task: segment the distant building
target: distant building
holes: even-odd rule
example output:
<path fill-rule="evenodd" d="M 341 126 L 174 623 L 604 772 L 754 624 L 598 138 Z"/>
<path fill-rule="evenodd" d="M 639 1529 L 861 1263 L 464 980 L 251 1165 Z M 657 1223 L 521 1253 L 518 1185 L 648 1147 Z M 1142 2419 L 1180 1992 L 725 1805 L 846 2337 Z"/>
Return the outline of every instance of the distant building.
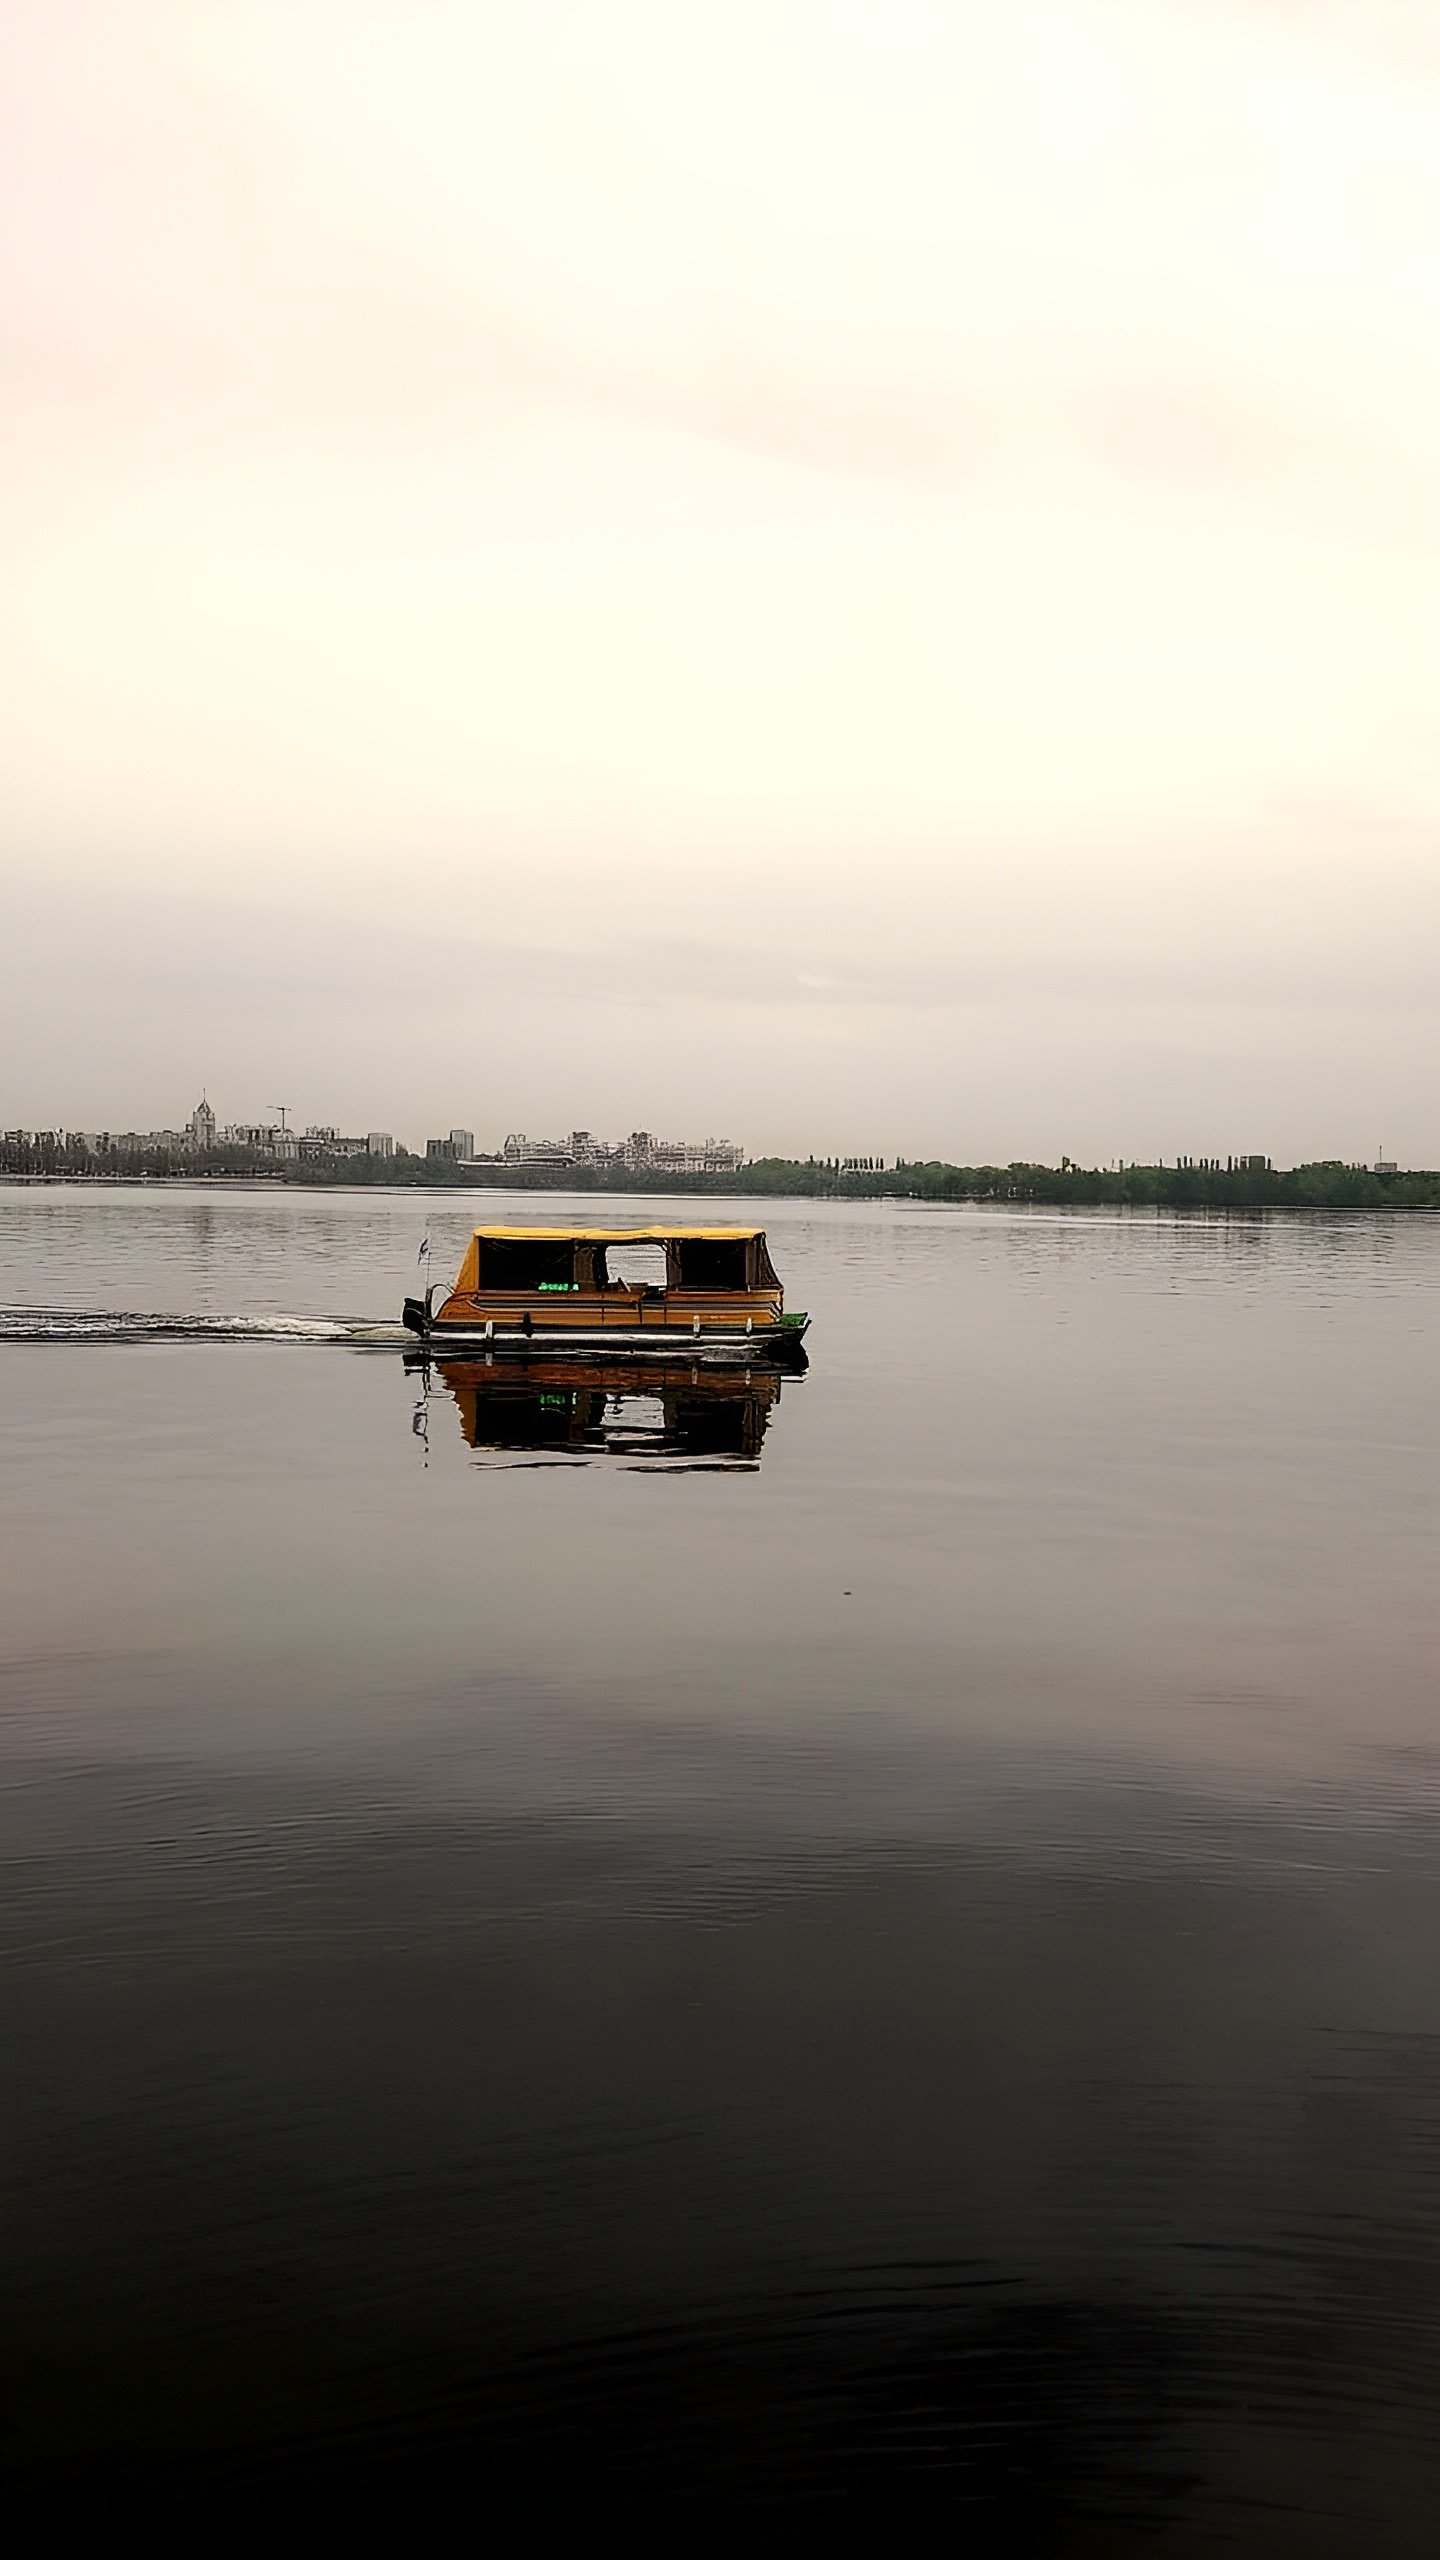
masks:
<path fill-rule="evenodd" d="M 332 1126 L 312 1124 L 298 1140 L 298 1154 L 302 1161 L 359 1157 L 369 1152 L 368 1139 L 358 1136 L 344 1136 Z"/>
<path fill-rule="evenodd" d="M 569 1142 L 558 1140 L 532 1140 L 524 1133 L 510 1133 L 505 1139 L 502 1155 L 506 1165 L 521 1167 L 528 1165 L 568 1166 L 572 1160 Z"/>
<path fill-rule="evenodd" d="M 372 1131 L 367 1134 L 365 1142 L 365 1152 L 371 1156 L 388 1159 L 395 1155 L 395 1142 L 392 1133 L 380 1131 Z"/>
<path fill-rule="evenodd" d="M 299 1143 L 295 1132 L 276 1124 L 235 1123 L 227 1125 L 220 1134 L 222 1143 L 283 1160 L 294 1160 L 299 1152 Z"/>
<path fill-rule="evenodd" d="M 1397 1160 L 1385 1159 L 1382 1154 L 1375 1160 L 1372 1170 L 1377 1175 L 1395 1175 L 1399 1169 Z"/>
<path fill-rule="evenodd" d="M 676 1174 L 731 1172 L 740 1169 L 745 1160 L 743 1150 L 731 1141 L 709 1138 L 702 1142 L 662 1140 L 647 1131 L 633 1131 L 625 1141 L 602 1140 L 587 1130 L 573 1130 L 566 1139 L 535 1139 L 516 1131 L 506 1136 L 501 1157 L 483 1161 L 501 1161 L 514 1168 L 586 1169 L 633 1173 L 646 1171 Z"/>
<path fill-rule="evenodd" d="M 216 1116 L 203 1095 L 187 1123 L 186 1137 L 192 1150 L 199 1153 L 212 1151 L 216 1142 L 217 1129 Z"/>
<path fill-rule="evenodd" d="M 646 1131 L 634 1131 L 617 1152 L 626 1170 L 664 1172 L 673 1174 L 734 1172 L 742 1168 L 745 1159 L 743 1149 L 726 1139 L 708 1138 L 702 1142 L 661 1139 Z"/>

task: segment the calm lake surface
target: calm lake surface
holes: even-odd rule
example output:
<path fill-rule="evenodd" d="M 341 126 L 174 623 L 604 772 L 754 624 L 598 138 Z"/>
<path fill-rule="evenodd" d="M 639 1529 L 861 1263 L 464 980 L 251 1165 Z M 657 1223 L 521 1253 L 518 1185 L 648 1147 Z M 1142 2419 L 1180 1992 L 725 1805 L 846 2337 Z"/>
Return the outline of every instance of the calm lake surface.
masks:
<path fill-rule="evenodd" d="M 335 1321 L 394 1323 L 427 1210 L 415 1195 L 0 1189 L 0 1683 L 4 1752 L 3 2454 L 8 2502 L 51 2518 L 85 2495 L 192 2517 L 308 2501 L 419 2522 L 459 2501 L 507 2549 L 565 2528 L 661 2523 L 692 2543 L 723 2517 L 1068 2552 L 1429 2553 L 1440 2534 L 1440 1715 L 1436 1694 L 1440 1227 L 1434 1220 L 999 1213 L 769 1202 L 757 1207 L 791 1303 L 811 1310 L 811 1369 L 736 1426 L 657 1405 L 493 1409 Z M 468 1224 L 525 1207 L 448 1193 L 429 1206 L 436 1277 L 449 1278 Z M 587 1201 L 588 1220 L 685 1215 L 675 1202 Z"/>

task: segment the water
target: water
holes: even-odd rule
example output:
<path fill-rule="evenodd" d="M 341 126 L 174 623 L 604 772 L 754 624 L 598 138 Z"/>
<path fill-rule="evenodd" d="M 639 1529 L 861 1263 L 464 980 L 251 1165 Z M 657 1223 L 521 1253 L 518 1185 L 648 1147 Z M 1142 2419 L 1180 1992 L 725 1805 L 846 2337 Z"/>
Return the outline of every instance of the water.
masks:
<path fill-rule="evenodd" d="M 419 2524 L 462 2511 L 519 2548 L 559 2528 L 776 2522 L 1072 2552 L 1428 2553 L 1440 2494 L 1440 1724 L 1435 1691 L 1437 1227 L 1427 1219 L 1190 1220 L 764 1204 L 789 1302 L 812 1311 L 811 1368 L 748 1411 L 685 1412 L 661 1390 L 499 1411 L 484 1389 L 408 1371 L 392 1327 L 426 1211 L 413 1197 L 153 1189 L 0 1191 L 0 1669 L 5 1754 L 3 2453 L 11 2512 L 106 2501 L 183 2518 L 274 2507 Z M 430 1213 L 439 1275 L 486 1204 L 449 1194 Z"/>

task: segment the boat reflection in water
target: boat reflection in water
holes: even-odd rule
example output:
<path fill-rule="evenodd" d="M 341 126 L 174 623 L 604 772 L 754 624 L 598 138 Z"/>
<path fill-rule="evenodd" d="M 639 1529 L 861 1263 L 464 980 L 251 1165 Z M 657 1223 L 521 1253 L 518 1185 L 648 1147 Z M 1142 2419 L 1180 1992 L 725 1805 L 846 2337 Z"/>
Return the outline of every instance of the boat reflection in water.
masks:
<path fill-rule="evenodd" d="M 453 1397 L 465 1443 L 479 1456 L 503 1462 L 582 1463 L 602 1458 L 631 1465 L 658 1465 L 670 1470 L 748 1468 L 759 1464 L 764 1437 L 785 1382 L 793 1382 L 804 1366 L 803 1355 L 785 1369 L 760 1363 L 749 1369 L 681 1365 L 675 1361 L 589 1360 L 572 1355 L 552 1360 L 406 1359 Z"/>

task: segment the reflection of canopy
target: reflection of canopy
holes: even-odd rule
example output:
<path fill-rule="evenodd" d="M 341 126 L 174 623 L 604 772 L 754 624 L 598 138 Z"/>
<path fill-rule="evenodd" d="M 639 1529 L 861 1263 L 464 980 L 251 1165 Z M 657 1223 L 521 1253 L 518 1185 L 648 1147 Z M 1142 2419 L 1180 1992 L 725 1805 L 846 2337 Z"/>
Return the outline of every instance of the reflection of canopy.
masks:
<path fill-rule="evenodd" d="M 644 1364 L 551 1359 L 513 1370 L 479 1361 L 440 1358 L 436 1373 L 454 1399 L 465 1443 L 478 1452 L 558 1449 L 579 1457 L 601 1455 L 646 1463 L 673 1457 L 701 1463 L 758 1462 L 770 1413 L 781 1397 L 781 1379 L 776 1371 L 681 1370 L 674 1362 Z"/>
<path fill-rule="evenodd" d="M 615 1228 L 505 1225 L 475 1228 L 455 1284 L 457 1294 L 579 1288 L 586 1291 L 608 1285 L 604 1248 L 649 1245 L 664 1248 L 668 1289 L 736 1293 L 779 1290 L 762 1230 L 746 1227 L 656 1225 L 623 1229 Z"/>

